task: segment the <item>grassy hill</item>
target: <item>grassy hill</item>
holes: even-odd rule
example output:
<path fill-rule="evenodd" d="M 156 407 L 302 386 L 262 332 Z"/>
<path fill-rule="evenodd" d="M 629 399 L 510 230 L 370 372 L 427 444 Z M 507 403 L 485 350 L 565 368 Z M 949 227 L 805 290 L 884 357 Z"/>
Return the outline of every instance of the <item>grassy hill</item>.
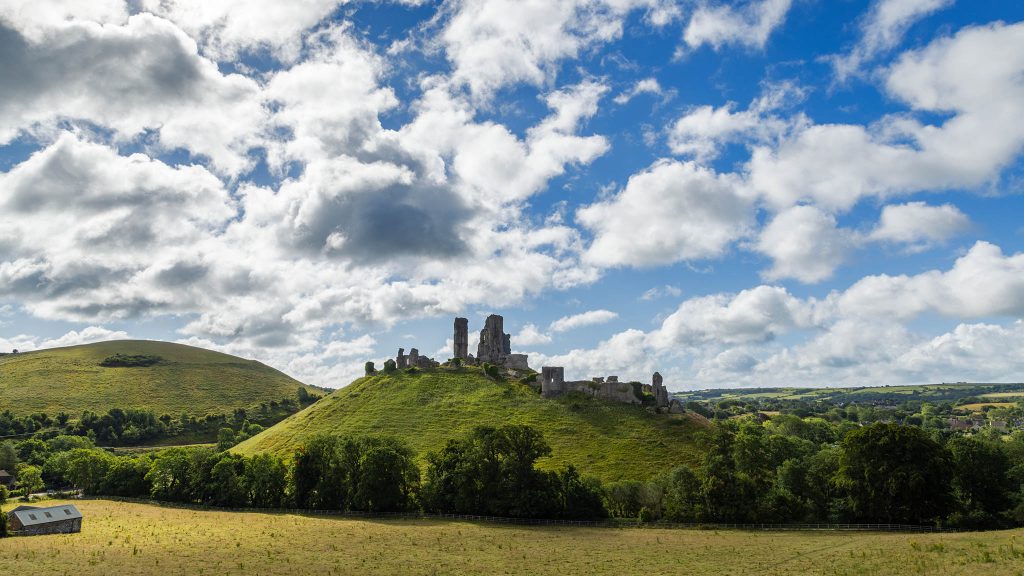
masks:
<path fill-rule="evenodd" d="M 0 356 L 0 411 L 9 410 L 18 416 L 41 412 L 53 416 L 62 411 L 76 416 L 86 409 L 101 414 L 114 407 L 153 410 L 158 416 L 165 413 L 177 416 L 183 413 L 196 416 L 227 413 L 238 407 L 251 408 L 265 402 L 294 398 L 302 383 L 262 363 L 204 349 L 166 342 L 124 340 Z M 131 356 L 158 357 L 159 361 L 151 366 L 121 367 L 105 367 L 100 364 L 116 354 Z M 309 392 L 323 392 L 307 385 Z"/>
<path fill-rule="evenodd" d="M 442 370 L 412 374 L 400 373 L 364 377 L 234 448 L 245 455 L 266 451 L 289 457 L 295 447 L 314 434 L 359 435 L 382 434 L 404 439 L 423 459 L 428 451 L 440 450 L 450 438 L 462 436 L 478 425 L 528 424 L 541 431 L 554 452 L 539 465 L 553 469 L 571 463 L 585 473 L 607 481 L 644 479 L 681 463 L 693 463 L 700 453 L 694 436 L 706 423 L 698 415 L 654 415 L 639 407 L 605 402 L 582 396 L 555 400 L 544 399 L 528 386 L 514 382 L 496 382 L 483 376 L 477 368 L 464 368 L 458 371 Z"/>

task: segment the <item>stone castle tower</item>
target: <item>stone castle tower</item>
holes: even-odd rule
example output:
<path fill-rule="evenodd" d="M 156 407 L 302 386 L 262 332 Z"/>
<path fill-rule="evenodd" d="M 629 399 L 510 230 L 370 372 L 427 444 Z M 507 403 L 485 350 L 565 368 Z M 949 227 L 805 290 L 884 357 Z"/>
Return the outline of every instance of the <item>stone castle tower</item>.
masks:
<path fill-rule="evenodd" d="M 468 333 L 468 319 L 457 317 L 454 322 L 454 358 L 463 359 L 468 359 L 468 344 L 469 340 Z"/>
<path fill-rule="evenodd" d="M 493 314 L 487 317 L 484 328 L 480 333 L 480 338 L 476 357 L 478 361 L 502 364 L 511 353 L 510 346 L 510 335 L 503 333 L 503 317 Z"/>

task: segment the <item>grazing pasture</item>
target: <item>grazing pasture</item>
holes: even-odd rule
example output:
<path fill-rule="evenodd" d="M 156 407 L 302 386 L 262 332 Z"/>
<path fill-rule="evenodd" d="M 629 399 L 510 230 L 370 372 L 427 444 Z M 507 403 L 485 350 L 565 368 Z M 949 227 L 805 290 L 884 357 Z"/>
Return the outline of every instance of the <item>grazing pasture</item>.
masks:
<path fill-rule="evenodd" d="M 589 575 L 613 574 L 676 575 L 896 575 L 919 574 L 1017 576 L 1024 570 L 1024 530 L 948 534 L 700 531 L 692 530 L 529 527 L 420 520 L 370 520 L 278 514 L 191 510 L 98 500 L 75 502 L 85 516 L 82 534 L 0 539 L 0 574 L 147 575 L 157 573 L 167 576 L 183 575 L 396 574 L 534 574 Z"/>

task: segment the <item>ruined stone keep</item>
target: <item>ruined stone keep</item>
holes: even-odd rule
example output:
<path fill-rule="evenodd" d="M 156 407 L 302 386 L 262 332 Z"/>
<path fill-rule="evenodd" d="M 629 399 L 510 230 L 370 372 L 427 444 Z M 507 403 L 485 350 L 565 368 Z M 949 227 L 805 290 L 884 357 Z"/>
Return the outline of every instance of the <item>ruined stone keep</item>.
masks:
<path fill-rule="evenodd" d="M 468 358 L 468 319 L 457 317 L 454 322 L 454 353 L 453 357 L 464 360 Z"/>
<path fill-rule="evenodd" d="M 503 364 L 506 357 L 511 353 L 510 346 L 510 335 L 503 333 L 503 316 L 493 314 L 487 317 L 484 328 L 480 333 L 480 338 L 477 350 L 477 360 L 481 362 L 487 362 L 495 364 Z"/>

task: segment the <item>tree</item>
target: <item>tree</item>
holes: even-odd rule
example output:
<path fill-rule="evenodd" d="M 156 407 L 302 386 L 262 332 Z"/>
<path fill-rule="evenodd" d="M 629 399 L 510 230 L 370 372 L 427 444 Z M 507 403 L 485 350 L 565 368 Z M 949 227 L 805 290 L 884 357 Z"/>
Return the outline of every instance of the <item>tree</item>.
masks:
<path fill-rule="evenodd" d="M 49 454 L 49 449 L 45 442 L 36 438 L 30 438 L 17 443 L 16 447 L 20 461 L 37 466 L 42 466 Z"/>
<path fill-rule="evenodd" d="M 287 481 L 287 468 L 281 460 L 269 454 L 259 454 L 245 461 L 245 483 L 248 493 L 248 498 L 253 507 L 264 508 L 275 508 L 280 507 L 284 504 Z"/>
<path fill-rule="evenodd" d="M 349 502 L 349 492 L 352 486 L 352 468 L 358 464 L 358 454 L 355 455 L 355 465 L 352 461 L 353 447 L 349 441 L 342 441 L 335 437 L 327 435 L 317 435 L 296 450 L 292 472 L 292 484 L 296 505 L 301 508 L 338 510 L 346 508 Z"/>
<path fill-rule="evenodd" d="M 571 510 L 584 510 L 583 514 L 592 515 L 594 506 L 600 504 L 596 494 L 587 494 L 593 487 L 583 482 L 574 471 L 567 471 L 561 475 L 535 469 L 536 459 L 550 454 L 550 448 L 539 432 L 526 426 L 509 425 L 500 428 L 478 427 L 465 438 L 450 440 L 442 451 L 428 455 L 428 466 L 421 494 L 424 507 L 431 512 L 481 514 L 501 516 L 541 518 L 563 516 Z"/>
<path fill-rule="evenodd" d="M 582 478 L 577 470 L 571 465 L 557 475 L 559 499 L 559 517 L 571 519 L 596 520 L 608 517 L 608 513 L 602 501 L 600 484 L 596 479 Z"/>
<path fill-rule="evenodd" d="M 951 455 L 954 473 L 952 484 L 958 507 L 955 521 L 960 525 L 979 526 L 996 524 L 996 517 L 1010 506 L 1010 495 L 1007 489 L 1010 485 L 1009 479 L 1010 461 L 1000 445 L 974 438 L 956 437 L 946 445 Z"/>
<path fill-rule="evenodd" d="M 18 471 L 18 485 L 22 493 L 23 497 L 27 498 L 33 493 L 41 491 L 45 485 L 42 479 L 42 471 L 39 466 L 22 464 Z"/>
<path fill-rule="evenodd" d="M 94 495 L 102 492 L 103 485 L 114 458 L 105 451 L 92 449 L 75 449 L 69 453 L 65 461 L 64 477 L 75 486 L 82 489 L 86 494 Z"/>
<path fill-rule="evenodd" d="M 14 475 L 19 461 L 18 455 L 13 443 L 8 441 L 0 442 L 0 470 L 5 470 Z"/>
<path fill-rule="evenodd" d="M 107 495 L 131 497 L 149 497 L 152 487 L 146 476 L 150 469 L 152 462 L 149 457 L 141 456 L 139 457 L 116 457 L 112 460 L 102 483 L 102 493 Z"/>
<path fill-rule="evenodd" d="M 901 523 L 927 523 L 939 520 L 949 512 L 952 504 L 951 489 L 952 468 L 948 452 L 920 428 L 880 423 L 849 432 L 842 442 L 836 482 L 846 490 L 851 512 L 856 520 L 872 522 Z"/>
<path fill-rule="evenodd" d="M 353 497 L 353 509 L 377 512 L 396 512 L 415 509 L 415 495 L 419 485 L 419 469 L 415 463 L 412 451 L 396 441 L 377 439 L 364 442 L 358 464 L 358 476 Z"/>
<path fill-rule="evenodd" d="M 199 473 L 201 465 L 207 456 L 202 449 L 176 448 L 161 451 L 153 462 L 149 471 L 145 476 L 145 480 L 151 484 L 151 497 L 160 500 L 182 502 L 191 502 L 195 500 L 196 491 L 192 488 L 194 483 L 201 486 L 203 479 Z"/>
<path fill-rule="evenodd" d="M 244 507 L 248 505 L 248 491 L 244 481 L 245 459 L 241 456 L 228 453 L 221 453 L 215 459 L 211 460 L 210 480 L 205 487 L 207 491 L 205 499 L 205 503 L 216 506 L 229 507 Z"/>
<path fill-rule="evenodd" d="M 697 474 L 687 466 L 679 466 L 671 471 L 668 475 L 664 497 L 664 517 L 672 521 L 679 522 L 696 522 L 702 517 L 701 502 L 701 484 Z"/>
<path fill-rule="evenodd" d="M 218 435 L 218 439 L 216 449 L 219 452 L 225 451 L 229 449 L 237 443 L 234 430 L 228 427 L 224 427 L 219 430 Z"/>

